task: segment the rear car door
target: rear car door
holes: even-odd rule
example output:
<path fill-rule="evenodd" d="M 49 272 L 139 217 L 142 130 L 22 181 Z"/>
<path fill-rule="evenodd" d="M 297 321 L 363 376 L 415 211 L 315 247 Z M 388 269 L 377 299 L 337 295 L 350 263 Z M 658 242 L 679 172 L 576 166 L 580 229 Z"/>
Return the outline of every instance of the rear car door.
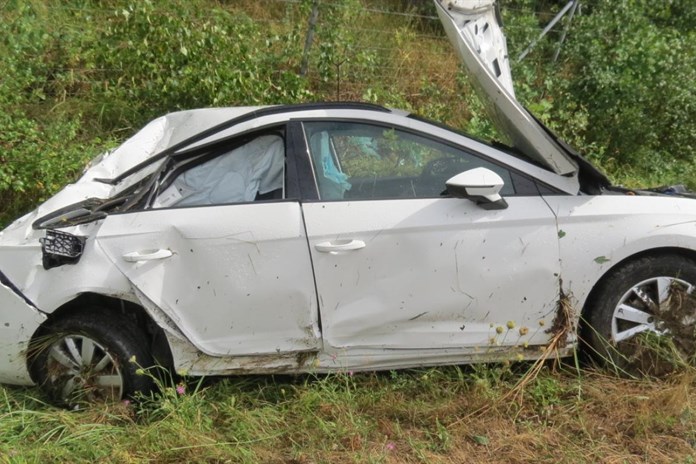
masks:
<path fill-rule="evenodd" d="M 119 271 L 126 275 L 141 298 L 163 311 L 198 349 L 213 356 L 315 351 L 321 346 L 315 288 L 300 204 L 297 200 L 286 200 L 284 127 L 229 141 L 185 162 L 175 163 L 169 167 L 150 209 L 107 216 L 96 238 Z"/>
<path fill-rule="evenodd" d="M 305 181 L 318 191 L 318 200 L 302 202 L 317 286 L 324 341 L 330 348 L 401 349 L 479 349 L 483 347 L 545 343 L 549 337 L 540 327 L 539 321 L 551 321 L 558 297 L 558 240 L 554 217 L 529 178 L 474 153 L 410 130 L 378 123 L 327 120 L 303 122 L 304 136 L 313 167 L 313 178 Z M 462 171 L 483 166 L 500 174 L 506 185 L 502 193 L 510 206 L 505 210 L 487 210 L 468 200 L 441 196 L 446 180 Z"/>

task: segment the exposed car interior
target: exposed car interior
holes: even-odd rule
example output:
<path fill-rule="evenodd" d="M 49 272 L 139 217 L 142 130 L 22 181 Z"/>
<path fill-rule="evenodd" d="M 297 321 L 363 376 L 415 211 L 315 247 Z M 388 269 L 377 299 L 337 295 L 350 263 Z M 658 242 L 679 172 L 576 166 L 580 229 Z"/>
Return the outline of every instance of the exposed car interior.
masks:
<path fill-rule="evenodd" d="M 305 126 L 321 200 L 343 200 L 438 197 L 444 193 L 446 180 L 461 172 L 478 167 L 485 167 L 499 174 L 505 182 L 503 195 L 511 195 L 515 192 L 509 171 L 477 156 L 451 147 L 447 145 L 393 128 L 350 122 L 307 122 Z"/>
<path fill-rule="evenodd" d="M 282 198 L 285 160 L 285 151 L 283 139 L 280 135 L 262 135 L 234 149 L 214 157 L 204 156 L 188 163 L 183 171 L 177 168 L 178 173 L 171 183 L 157 197 L 153 204 L 154 208 L 181 206 L 197 206 L 249 202 L 257 200 Z"/>

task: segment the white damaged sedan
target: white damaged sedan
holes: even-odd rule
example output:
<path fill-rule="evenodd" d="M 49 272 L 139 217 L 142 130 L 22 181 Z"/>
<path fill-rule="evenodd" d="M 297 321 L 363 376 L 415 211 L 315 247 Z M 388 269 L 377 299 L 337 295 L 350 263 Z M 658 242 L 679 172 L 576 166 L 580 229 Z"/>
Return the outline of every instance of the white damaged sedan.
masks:
<path fill-rule="evenodd" d="M 442 23 L 503 132 L 509 136 L 509 145 L 490 145 L 401 111 L 356 102 L 192 110 L 170 114 L 155 120 L 115 150 L 95 160 L 81 178 L 0 233 L 0 383 L 41 386 L 56 402 L 115 400 L 149 388 L 149 378 L 136 370 L 159 364 L 193 376 L 244 373 L 289 373 L 387 369 L 534 357 L 565 327 L 575 328 L 581 317 L 586 344 L 603 357 L 626 354 L 625 344 L 644 333 L 664 335 L 693 326 L 694 317 L 672 311 L 677 290 L 688 296 L 696 280 L 696 202 L 684 191 L 629 191 L 617 187 L 531 116 L 515 99 L 504 40 L 492 1 L 436 1 Z M 565 330 L 558 354 L 570 354 L 579 342 L 575 330 Z"/>

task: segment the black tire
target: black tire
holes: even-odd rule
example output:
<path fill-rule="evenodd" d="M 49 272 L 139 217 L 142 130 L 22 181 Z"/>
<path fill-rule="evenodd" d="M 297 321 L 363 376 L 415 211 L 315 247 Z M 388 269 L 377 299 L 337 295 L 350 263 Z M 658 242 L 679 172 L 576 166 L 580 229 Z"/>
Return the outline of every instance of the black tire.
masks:
<path fill-rule="evenodd" d="M 82 404 L 113 402 L 132 397 L 138 392 L 149 392 L 153 386 L 151 375 L 143 371 L 154 364 L 149 350 L 146 336 L 133 322 L 111 311 L 96 306 L 51 322 L 39 336 L 32 342 L 30 368 L 34 380 L 54 403 L 70 407 L 77 407 Z"/>
<path fill-rule="evenodd" d="M 675 254 L 666 254 L 658 256 L 647 256 L 625 263 L 605 276 L 592 293 L 584 311 L 583 329 L 581 335 L 586 348 L 593 359 L 601 364 L 616 368 L 622 373 L 635 374 L 662 375 L 676 368 L 675 359 L 664 359 L 659 346 L 666 341 L 672 342 L 682 356 L 681 361 L 692 360 L 696 351 L 694 314 L 696 310 L 696 292 L 691 293 L 696 283 L 696 260 Z M 646 336 L 654 338 L 653 343 L 646 344 Z M 642 319 L 646 317 L 645 322 L 637 322 L 628 319 Z M 631 315 L 632 309 L 640 310 Z M 669 288 L 666 293 L 665 287 L 669 282 Z M 626 305 L 619 309 L 620 304 Z"/>

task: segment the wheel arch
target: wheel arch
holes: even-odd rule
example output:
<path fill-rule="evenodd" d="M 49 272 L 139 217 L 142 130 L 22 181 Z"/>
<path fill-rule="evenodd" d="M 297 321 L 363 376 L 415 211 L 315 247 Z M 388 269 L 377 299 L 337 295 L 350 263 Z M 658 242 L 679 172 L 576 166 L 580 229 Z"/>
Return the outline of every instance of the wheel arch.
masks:
<path fill-rule="evenodd" d="M 65 303 L 47 315 L 47 320 L 33 333 L 29 347 L 49 332 L 51 324 L 64 318 L 82 313 L 89 314 L 90 308 L 98 307 L 120 317 L 130 321 L 137 327 L 141 329 L 146 338 L 153 357 L 159 365 L 171 370 L 174 366 L 172 353 L 164 331 L 153 319 L 143 307 L 130 301 L 97 293 L 87 292 L 78 295 L 73 299 Z M 27 358 L 27 365 L 32 376 L 32 380 L 36 382 L 31 368 L 32 358 L 29 354 Z"/>
<path fill-rule="evenodd" d="M 590 308 L 594 303 L 602 285 L 610 276 L 616 273 L 629 263 L 644 258 L 654 256 L 662 256 L 671 254 L 686 257 L 696 262 L 696 250 L 680 247 L 661 247 L 643 250 L 626 257 L 609 268 L 596 280 L 584 302 L 581 313 L 581 319 L 585 317 Z"/>

